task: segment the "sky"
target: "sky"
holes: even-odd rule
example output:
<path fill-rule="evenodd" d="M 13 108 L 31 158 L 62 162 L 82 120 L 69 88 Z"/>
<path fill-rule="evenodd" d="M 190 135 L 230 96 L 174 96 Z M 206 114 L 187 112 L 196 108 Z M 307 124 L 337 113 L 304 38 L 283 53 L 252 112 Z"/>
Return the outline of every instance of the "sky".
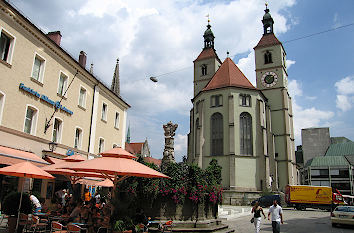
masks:
<path fill-rule="evenodd" d="M 226 57 L 226 51 L 230 52 L 230 56 L 252 83 L 256 85 L 254 58 L 253 48 L 261 38 L 263 31 L 261 20 L 265 9 L 264 0 L 229 0 L 225 1 L 199 0 L 83 0 L 70 1 L 66 0 L 10 0 L 16 7 L 37 26 L 45 32 L 61 30 L 62 37 L 61 46 L 77 60 L 81 49 L 87 53 L 87 64 L 94 63 L 94 75 L 110 86 L 114 71 L 116 59 L 120 58 L 120 71 L 121 97 L 132 106 L 128 111 L 127 127 L 130 126 L 131 142 L 142 142 L 148 138 L 151 154 L 154 158 L 162 158 L 164 143 L 163 125 L 170 121 L 178 124 L 175 139 L 175 156 L 177 161 L 181 161 L 183 156 L 187 156 L 187 135 L 189 131 L 189 112 L 192 107 L 191 100 L 193 96 L 193 61 L 203 49 L 203 34 L 206 28 L 208 13 L 215 38 L 215 49 L 222 62 Z M 287 54 L 289 89 L 293 102 L 295 145 L 301 145 L 301 129 L 312 127 L 330 127 L 331 137 L 342 136 L 354 140 L 354 16 L 354 0 L 333 1 L 315 0 L 268 0 L 269 8 L 274 21 L 274 30 L 277 37 L 282 42 Z M 159 80 L 156 84 L 148 79 L 153 75 Z M 310 37 L 305 36 L 324 31 L 329 31 Z"/>

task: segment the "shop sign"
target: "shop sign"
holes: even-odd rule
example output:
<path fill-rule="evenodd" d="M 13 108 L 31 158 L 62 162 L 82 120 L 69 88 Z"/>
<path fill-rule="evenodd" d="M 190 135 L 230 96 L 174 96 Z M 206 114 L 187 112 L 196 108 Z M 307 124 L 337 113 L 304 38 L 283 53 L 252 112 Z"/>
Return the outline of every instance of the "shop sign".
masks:
<path fill-rule="evenodd" d="M 38 93 L 38 92 L 28 87 L 27 87 L 22 83 L 20 83 L 19 88 L 19 89 L 29 93 L 30 94 L 52 105 L 56 108 L 66 112 L 71 115 L 73 114 L 73 112 L 65 107 L 66 106 L 61 105 L 59 101 L 54 101 L 48 98 L 46 95 Z"/>

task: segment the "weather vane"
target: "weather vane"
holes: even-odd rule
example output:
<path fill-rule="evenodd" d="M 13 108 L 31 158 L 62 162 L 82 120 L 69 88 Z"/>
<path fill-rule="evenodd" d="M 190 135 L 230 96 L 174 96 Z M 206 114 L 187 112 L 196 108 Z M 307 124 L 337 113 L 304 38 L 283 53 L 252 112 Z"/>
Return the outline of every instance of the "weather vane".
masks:
<path fill-rule="evenodd" d="M 209 18 L 208 19 L 208 26 L 210 22 L 209 14 L 208 13 L 205 17 Z"/>
<path fill-rule="evenodd" d="M 268 1 L 265 1 L 266 10 L 267 8 L 268 10 L 267 6 L 268 8 Z"/>

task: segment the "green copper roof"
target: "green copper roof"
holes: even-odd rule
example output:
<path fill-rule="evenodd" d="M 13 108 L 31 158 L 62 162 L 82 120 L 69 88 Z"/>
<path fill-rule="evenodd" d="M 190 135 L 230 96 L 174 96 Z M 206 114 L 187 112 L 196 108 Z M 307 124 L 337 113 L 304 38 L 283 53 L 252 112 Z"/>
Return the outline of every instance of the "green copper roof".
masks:
<path fill-rule="evenodd" d="M 352 141 L 345 137 L 333 137 L 329 138 L 331 139 L 331 144 L 344 143 L 348 142 L 352 142 Z"/>
<path fill-rule="evenodd" d="M 306 163 L 305 167 L 309 167 L 309 166 L 313 167 L 317 167 L 342 166 L 348 166 L 350 165 L 344 156 L 320 156 L 311 159 Z"/>
<path fill-rule="evenodd" d="M 354 142 L 344 142 L 346 143 L 331 144 L 328 149 L 325 155 L 326 156 L 341 156 L 350 155 L 354 155 Z"/>

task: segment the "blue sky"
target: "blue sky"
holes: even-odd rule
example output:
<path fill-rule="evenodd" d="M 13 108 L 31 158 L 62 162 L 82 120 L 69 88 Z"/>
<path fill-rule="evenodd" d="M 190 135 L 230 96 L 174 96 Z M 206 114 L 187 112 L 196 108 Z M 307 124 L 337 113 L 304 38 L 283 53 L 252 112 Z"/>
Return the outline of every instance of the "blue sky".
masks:
<path fill-rule="evenodd" d="M 227 50 L 233 55 L 233 59 L 251 82 L 255 84 L 254 60 L 253 48 L 262 36 L 262 26 L 261 19 L 264 13 L 264 0 L 206 1 L 181 0 L 177 1 L 143 0 L 85 0 L 71 1 L 55 0 L 51 1 L 35 0 L 30 1 L 12 0 L 11 2 L 16 6 L 35 24 L 46 32 L 60 30 L 63 36 L 61 46 L 76 58 L 83 49 L 88 55 L 88 63 L 94 63 L 94 74 L 110 86 L 116 59 L 120 57 L 121 95 L 132 107 L 128 112 L 128 124 L 130 124 L 132 141 L 136 142 L 143 141 L 148 138 L 152 155 L 161 159 L 164 145 L 162 124 L 172 121 L 179 124 L 175 139 L 176 159 L 180 160 L 186 154 L 187 136 L 189 129 L 189 113 L 193 91 L 193 61 L 201 51 L 203 44 L 202 36 L 207 22 L 205 15 L 210 14 L 212 29 L 215 35 L 215 46 L 220 59 L 225 60 Z M 354 140 L 354 25 L 308 38 L 294 41 L 283 44 L 287 53 L 289 81 L 289 90 L 293 100 L 296 145 L 301 144 L 301 128 L 330 126 L 331 136 L 344 136 Z M 280 41 L 284 42 L 318 32 L 349 24 L 354 22 L 354 1 L 350 0 L 333 1 L 313 0 L 269 0 L 269 8 L 275 22 L 274 26 L 276 35 Z M 149 80 L 149 76 L 158 76 L 159 82 L 154 84 Z"/>

